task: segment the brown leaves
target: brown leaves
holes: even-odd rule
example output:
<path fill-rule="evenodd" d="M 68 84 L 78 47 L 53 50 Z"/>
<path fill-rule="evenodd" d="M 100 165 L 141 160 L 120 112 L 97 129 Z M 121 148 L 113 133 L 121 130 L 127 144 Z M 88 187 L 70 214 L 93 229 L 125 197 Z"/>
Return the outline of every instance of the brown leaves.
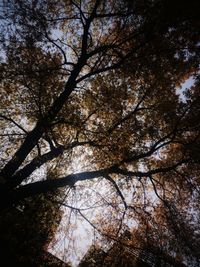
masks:
<path fill-rule="evenodd" d="M 3 173 L 12 179 L 16 173 L 24 173 L 23 179 L 31 186 L 35 180 L 34 173 L 37 165 L 42 171 L 37 180 L 48 179 L 44 170 L 48 166 L 57 168 L 56 178 L 63 176 L 86 185 L 88 191 L 84 194 L 83 186 L 74 185 L 69 188 L 78 193 L 88 206 L 91 201 L 91 190 L 96 183 L 95 174 L 101 180 L 106 171 L 101 169 L 106 168 L 114 182 L 100 186 L 94 198 L 105 204 L 108 196 L 109 200 L 106 207 L 105 216 L 97 216 L 96 224 L 114 235 L 118 234 L 126 224 L 141 224 L 140 232 L 144 241 L 147 230 L 154 243 L 159 241 L 160 247 L 167 234 L 165 216 L 161 211 L 160 205 L 172 201 L 178 202 L 180 211 L 199 185 L 199 88 L 198 75 L 199 57 L 195 24 L 181 15 L 178 23 L 164 11 L 166 1 L 135 1 L 133 8 L 134 12 L 120 0 L 92 1 L 63 1 L 52 3 L 48 1 L 30 1 L 30 6 L 22 1 L 10 1 L 11 7 L 7 11 L 5 24 L 0 26 L 8 30 L 3 39 L 4 59 L 0 66 L 2 149 L 1 153 L 3 164 L 9 162 Z M 177 87 L 193 73 L 195 84 L 187 93 L 183 104 L 176 93 Z M 52 219 L 45 212 L 44 217 L 37 215 L 44 229 Z M 78 172 L 83 169 L 87 171 L 81 175 L 69 176 L 70 172 Z M 44 200 L 53 215 L 57 212 L 49 206 L 50 202 Z M 156 231 L 162 234 L 163 228 L 165 232 L 160 240 L 156 236 Z M 25 167 L 35 165 L 31 171 L 25 173 Z M 95 181 L 87 185 L 87 176 Z M 167 22 L 163 20 L 162 14 L 166 14 Z M 63 151 L 54 154 L 60 146 Z M 124 213 L 124 205 L 126 199 L 127 206 Z M 12 155 L 17 150 L 17 157 Z M 158 227 L 163 223 L 164 227 Z"/>

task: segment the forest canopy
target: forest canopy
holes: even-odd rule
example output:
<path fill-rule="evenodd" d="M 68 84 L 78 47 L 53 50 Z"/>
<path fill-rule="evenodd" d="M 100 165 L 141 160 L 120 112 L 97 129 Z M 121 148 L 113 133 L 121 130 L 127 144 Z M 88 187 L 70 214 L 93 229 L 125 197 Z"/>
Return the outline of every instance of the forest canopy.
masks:
<path fill-rule="evenodd" d="M 68 208 L 68 231 L 75 226 L 69 221 L 73 216 L 81 218 L 94 230 L 94 239 L 98 235 L 105 246 L 109 247 L 109 242 L 116 240 L 129 226 L 135 237 L 131 245 L 142 247 L 157 243 L 157 251 L 162 251 L 191 266 L 195 266 L 200 257 L 199 250 L 200 241 L 199 216 L 200 197 L 199 193 L 200 143 L 200 95 L 199 91 L 200 79 L 199 70 L 200 28 L 199 13 L 200 9 L 198 1 L 137 0 L 133 1 L 111 0 L 27 0 L 7 0 L 0 4 L 0 48 L 0 124 L 1 150 L 0 173 L 0 208 L 2 212 L 13 207 L 21 207 L 24 201 L 62 188 L 62 197 L 58 204 Z"/>

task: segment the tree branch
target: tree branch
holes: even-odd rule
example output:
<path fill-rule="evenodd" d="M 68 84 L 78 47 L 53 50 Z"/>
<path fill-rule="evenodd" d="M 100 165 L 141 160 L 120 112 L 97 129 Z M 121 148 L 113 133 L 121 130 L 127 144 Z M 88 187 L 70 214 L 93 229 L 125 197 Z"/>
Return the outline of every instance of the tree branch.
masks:
<path fill-rule="evenodd" d="M 163 167 L 151 170 L 147 172 L 134 171 L 130 171 L 122 169 L 115 165 L 111 167 L 94 171 L 88 171 L 75 174 L 71 174 L 57 179 L 49 179 L 44 181 L 40 181 L 29 184 L 27 184 L 17 188 L 12 192 L 8 192 L 4 186 L 1 186 L 0 191 L 1 189 L 3 199 L 0 205 L 4 207 L 10 205 L 14 203 L 16 204 L 20 201 L 28 197 L 31 197 L 38 194 L 45 193 L 49 191 L 53 191 L 59 188 L 67 186 L 72 186 L 79 181 L 92 180 L 96 178 L 104 177 L 110 174 L 119 174 L 127 176 L 141 177 L 148 177 L 155 174 L 169 172 L 174 170 L 178 167 L 190 161 L 186 159 L 181 161 L 180 161 L 173 165 L 167 167 Z"/>

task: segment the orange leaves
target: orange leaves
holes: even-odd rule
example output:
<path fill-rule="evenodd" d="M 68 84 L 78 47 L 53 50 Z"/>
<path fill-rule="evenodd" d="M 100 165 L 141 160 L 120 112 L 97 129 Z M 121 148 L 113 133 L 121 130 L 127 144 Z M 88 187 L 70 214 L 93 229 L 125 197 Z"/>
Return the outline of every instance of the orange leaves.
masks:
<path fill-rule="evenodd" d="M 197 81 L 186 96 L 185 103 L 181 103 L 175 91 L 177 86 L 192 73 L 197 73 L 199 64 L 197 39 L 194 25 L 187 20 L 170 26 L 161 17 L 164 6 L 161 1 L 151 1 L 147 4 L 143 1 L 134 1 L 133 10 L 121 0 L 98 1 L 94 0 L 72 1 L 64 0 L 62 1 L 29 1 L 31 5 L 21 1 L 13 1 L 14 17 L 7 17 L 9 23 L 4 27 L 10 30 L 5 35 L 3 40 L 5 53 L 4 62 L 0 64 L 1 91 L 0 106 L 2 114 L 12 118 L 12 122 L 1 120 L 2 132 L 2 148 L 1 152 L 3 163 L 8 162 L 16 150 L 21 150 L 21 158 L 16 168 L 14 156 L 7 167 L 14 174 L 21 170 L 30 163 L 38 162 L 50 152 L 52 162 L 47 158 L 42 166 L 38 164 L 43 170 L 42 174 L 29 177 L 31 170 L 25 180 L 30 184 L 36 180 L 48 179 L 44 171 L 46 166 L 57 169 L 55 177 L 66 176 L 72 172 L 99 170 L 104 167 L 114 172 L 110 174 L 117 186 L 112 184 L 104 184 L 98 187 L 98 194 L 93 198 L 91 192 L 96 182 L 89 184 L 87 192 L 83 190 L 87 182 L 69 188 L 79 195 L 79 202 L 83 199 L 86 206 L 95 206 L 95 199 L 101 199 L 100 204 L 105 204 L 105 209 L 96 216 L 96 224 L 114 235 L 118 233 L 125 224 L 141 224 L 139 236 L 146 240 L 145 231 L 149 231 L 153 241 L 160 241 L 159 245 L 165 241 L 156 239 L 156 233 L 165 229 L 163 236 L 167 236 L 166 226 L 159 228 L 159 224 L 166 224 L 159 204 L 164 200 L 175 200 L 181 205 L 199 183 L 199 89 Z M 53 216 L 57 217 L 56 210 L 44 199 L 44 214 L 38 214 L 37 220 L 41 222 L 41 228 L 49 226 L 52 233 L 56 230 L 56 224 L 50 225 Z M 21 129 L 17 137 L 4 136 L 17 128 Z M 130 207 L 124 210 L 123 193 Z M 53 154 L 59 147 L 63 147 L 61 153 Z M 26 128 L 22 136 L 22 130 L 17 123 Z M 113 170 L 121 168 L 121 175 Z M 122 190 L 121 198 L 118 190 Z M 46 212 L 45 208 L 49 209 L 50 213 Z M 157 216 L 153 213 L 157 209 Z M 99 177 L 98 182 L 104 179 Z M 154 222 L 155 228 L 151 229 Z M 77 228 L 73 223 L 72 228 Z M 194 80 L 199 78 L 195 75 Z"/>

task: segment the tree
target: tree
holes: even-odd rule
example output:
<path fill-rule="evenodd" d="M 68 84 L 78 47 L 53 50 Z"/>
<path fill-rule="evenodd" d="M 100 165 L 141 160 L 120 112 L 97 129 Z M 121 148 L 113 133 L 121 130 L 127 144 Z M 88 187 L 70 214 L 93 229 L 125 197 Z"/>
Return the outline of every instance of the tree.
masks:
<path fill-rule="evenodd" d="M 49 243 L 53 241 L 55 234 L 60 222 L 62 214 L 58 204 L 52 204 L 52 199 L 60 199 L 59 193 L 55 194 L 49 193 L 45 195 L 40 195 L 27 199 L 21 203 L 20 207 L 7 210 L 1 212 L 0 221 L 0 240 L 2 249 L 1 252 L 1 260 L 4 264 L 4 266 L 11 266 L 15 265 L 20 266 L 48 266 L 48 257 L 47 250 Z"/>
<path fill-rule="evenodd" d="M 9 207 L 19 205 L 24 199 L 62 187 L 79 190 L 79 183 L 84 181 L 86 186 L 96 186 L 96 182 L 109 187 L 108 193 L 111 204 L 105 212 L 110 219 L 108 212 L 114 208 L 117 215 L 115 233 L 121 232 L 124 216 L 143 215 L 157 207 L 152 198 L 165 204 L 177 199 L 181 202 L 180 194 L 196 203 L 197 197 L 191 198 L 192 194 L 198 194 L 199 180 L 198 174 L 199 168 L 199 100 L 199 72 L 199 34 L 198 5 L 196 1 L 188 3 L 189 8 L 181 8 L 181 14 L 177 16 L 179 6 L 169 1 L 134 1 L 133 6 L 131 1 L 110 0 L 60 1 L 59 2 L 34 0 L 20 1 L 8 0 L 1 8 L 2 58 L 1 67 L 1 119 L 2 155 L 0 178 L 1 186 L 0 205 L 2 210 Z M 193 87 L 187 91 L 182 102 L 176 92 L 177 88 L 191 76 L 195 81 Z M 50 166 L 56 168 L 58 175 L 57 179 L 46 179 L 46 169 Z M 82 164 L 82 170 L 77 173 L 75 165 Z M 131 195 L 132 204 L 127 203 L 127 196 Z M 79 208 L 75 207 L 76 212 L 85 217 Z M 101 205 L 107 205 L 106 200 L 101 198 Z M 82 190 L 82 199 L 89 200 Z M 89 201 L 95 204 L 96 200 L 91 197 Z M 117 197 L 111 196 L 115 190 Z"/>

